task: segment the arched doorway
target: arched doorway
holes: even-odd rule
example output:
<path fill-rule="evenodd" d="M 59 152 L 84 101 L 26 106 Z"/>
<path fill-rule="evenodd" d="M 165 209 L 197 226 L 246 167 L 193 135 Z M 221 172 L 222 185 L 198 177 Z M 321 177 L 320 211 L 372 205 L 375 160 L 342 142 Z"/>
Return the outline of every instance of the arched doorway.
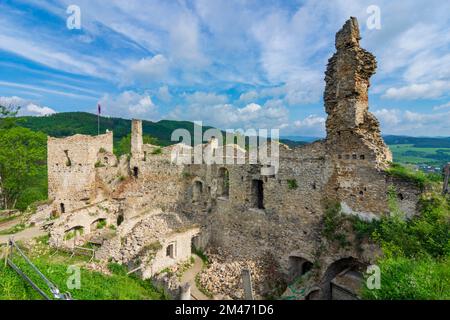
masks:
<path fill-rule="evenodd" d="M 79 237 L 84 234 L 84 227 L 82 226 L 75 226 L 65 231 L 64 236 L 64 240 L 67 241 L 72 239 L 76 239 Z"/>
<path fill-rule="evenodd" d="M 104 229 L 106 227 L 107 223 L 106 219 L 102 218 L 98 219 L 96 219 L 96 220 L 92 222 L 90 227 L 91 231 L 102 229 Z"/>
<path fill-rule="evenodd" d="M 299 277 L 303 276 L 304 275 L 309 271 L 311 270 L 313 266 L 312 262 L 300 256 L 290 256 L 289 259 L 289 277 L 290 281 L 293 281 Z"/>
<path fill-rule="evenodd" d="M 353 300 L 358 299 L 358 288 L 362 285 L 363 277 L 364 264 L 352 257 L 348 257 L 336 261 L 330 264 L 322 278 L 321 286 L 322 290 L 322 298 L 329 300 Z"/>

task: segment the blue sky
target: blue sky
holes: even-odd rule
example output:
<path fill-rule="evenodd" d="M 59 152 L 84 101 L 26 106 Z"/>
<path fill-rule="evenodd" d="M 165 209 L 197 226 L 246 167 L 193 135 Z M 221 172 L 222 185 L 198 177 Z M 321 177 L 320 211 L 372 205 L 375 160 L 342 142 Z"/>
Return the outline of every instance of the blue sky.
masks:
<path fill-rule="evenodd" d="M 353 1 L 345 0 L 327 1 L 305 0 L 300 1 L 222 0 L 175 1 L 113 0 L 107 1 L 77 0 L 1 0 L 0 5 L 0 103 L 22 106 L 22 114 L 37 115 L 68 111 L 85 111 L 95 113 L 97 102 L 101 103 L 104 115 L 153 120 L 167 119 L 196 120 L 224 129 L 253 128 L 280 128 L 282 135 L 323 136 L 325 116 L 323 104 L 324 76 L 327 61 L 334 51 L 334 35 L 351 15 L 359 19 L 363 47 L 377 56 L 378 68 L 370 89 L 370 109 L 380 120 L 384 134 L 399 134 L 419 136 L 450 136 L 450 2 L 430 0 L 390 1 Z M 81 29 L 67 29 L 68 5 L 77 5 L 81 10 Z M 368 28 L 367 21 L 372 15 L 366 11 L 371 4 L 380 7 L 381 29 Z"/>

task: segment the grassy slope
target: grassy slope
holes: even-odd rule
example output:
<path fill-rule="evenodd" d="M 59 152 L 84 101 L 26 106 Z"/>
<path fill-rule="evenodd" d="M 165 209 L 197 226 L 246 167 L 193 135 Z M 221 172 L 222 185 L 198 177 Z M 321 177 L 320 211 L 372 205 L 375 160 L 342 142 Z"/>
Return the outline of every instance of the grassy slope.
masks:
<path fill-rule="evenodd" d="M 88 259 L 82 256 L 75 256 L 71 259 L 69 254 L 62 253 L 52 254 L 44 242 L 35 245 L 32 251 L 27 251 L 33 262 L 41 271 L 47 277 L 63 292 L 69 291 L 74 299 L 81 300 L 148 300 L 165 299 L 164 293 L 154 288 L 150 281 L 145 281 L 132 276 L 127 276 L 123 267 L 114 264 L 111 269 L 114 273 L 110 276 L 89 270 L 83 267 L 86 263 Z M 0 300 L 16 300 L 43 299 L 9 267 L 5 267 L 3 261 L 0 265 Z M 68 278 L 71 274 L 67 272 L 69 265 L 74 265 L 81 266 L 81 289 L 67 290 L 67 282 Z M 36 274 L 31 271 L 29 266 L 24 263 L 23 259 L 15 257 L 13 261 L 30 276 L 32 276 L 33 281 L 42 289 L 46 289 L 46 293 L 50 295 L 49 291 L 41 279 Z"/>
<path fill-rule="evenodd" d="M 418 147 L 412 144 L 397 144 L 393 145 L 388 145 L 393 153 L 394 161 L 396 162 L 408 164 L 425 164 L 437 166 L 441 166 L 445 163 L 450 162 L 450 148 L 446 148 Z"/>

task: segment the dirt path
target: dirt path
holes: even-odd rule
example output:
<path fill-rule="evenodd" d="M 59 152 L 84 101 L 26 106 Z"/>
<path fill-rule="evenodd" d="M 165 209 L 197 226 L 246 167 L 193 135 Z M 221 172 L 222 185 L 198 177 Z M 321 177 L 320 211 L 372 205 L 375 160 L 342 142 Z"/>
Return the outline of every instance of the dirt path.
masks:
<path fill-rule="evenodd" d="M 201 272 L 203 266 L 203 262 L 202 261 L 197 255 L 193 255 L 194 259 L 194 263 L 193 266 L 184 273 L 181 279 L 181 283 L 189 283 L 191 286 L 191 295 L 193 299 L 198 300 L 210 300 L 210 298 L 203 294 L 197 287 L 195 282 L 195 278 L 197 274 Z"/>
<path fill-rule="evenodd" d="M 47 232 L 40 229 L 40 227 L 36 226 L 34 227 L 28 228 L 22 231 L 15 234 L 7 235 L 0 235 L 0 244 L 7 243 L 8 239 L 12 237 L 17 241 L 23 240 L 27 240 L 47 234 Z"/>
<path fill-rule="evenodd" d="M 13 227 L 21 222 L 21 221 L 20 217 L 9 221 L 4 222 L 0 222 L 0 231 Z"/>

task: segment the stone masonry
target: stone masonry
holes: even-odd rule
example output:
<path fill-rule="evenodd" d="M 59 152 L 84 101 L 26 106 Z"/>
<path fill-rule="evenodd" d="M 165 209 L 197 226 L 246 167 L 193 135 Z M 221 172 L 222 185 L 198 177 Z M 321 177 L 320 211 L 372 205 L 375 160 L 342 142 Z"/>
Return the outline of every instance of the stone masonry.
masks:
<path fill-rule="evenodd" d="M 332 298 L 331 283 L 344 283 L 342 272 L 353 277 L 375 259 L 379 249 L 369 243 L 362 243 L 359 249 L 354 246 L 340 247 L 324 238 L 322 232 L 326 203 L 339 203 L 344 214 L 357 216 L 361 219 L 370 220 L 389 214 L 388 191 L 395 187 L 399 195 L 399 206 L 409 215 L 415 215 L 420 190 L 409 182 L 393 178 L 385 173 L 393 157 L 381 137 L 378 120 L 369 112 L 368 95 L 369 79 L 375 73 L 376 63 L 374 56 L 360 47 L 360 36 L 357 19 L 351 18 L 336 35 L 336 53 L 329 60 L 325 78 L 325 109 L 328 115 L 326 139 L 293 149 L 279 144 L 279 171 L 272 172 L 263 164 L 179 163 L 178 159 L 191 160 L 193 147 L 179 144 L 163 148 L 142 143 L 142 123 L 138 120 L 132 120 L 131 155 L 117 159 L 112 153 L 112 131 L 97 137 L 75 136 L 62 139 L 48 138 L 49 197 L 53 202 L 51 207 L 61 215 L 52 221 L 51 244 L 62 247 L 73 247 L 90 241 L 98 246 L 97 258 L 114 260 L 127 265 L 145 278 L 153 277 L 166 268 L 187 260 L 191 253 L 191 245 L 206 251 L 210 256 L 211 264 L 200 276 L 200 283 L 218 297 L 242 299 L 241 269 L 247 268 L 251 271 L 257 297 L 273 294 L 310 270 L 314 270 L 305 299 Z M 222 146 L 219 141 L 212 139 L 201 147 L 205 152 L 215 154 L 222 147 L 225 157 L 233 157 L 244 150 L 232 145 Z M 333 280 L 341 273 L 340 281 Z"/>

